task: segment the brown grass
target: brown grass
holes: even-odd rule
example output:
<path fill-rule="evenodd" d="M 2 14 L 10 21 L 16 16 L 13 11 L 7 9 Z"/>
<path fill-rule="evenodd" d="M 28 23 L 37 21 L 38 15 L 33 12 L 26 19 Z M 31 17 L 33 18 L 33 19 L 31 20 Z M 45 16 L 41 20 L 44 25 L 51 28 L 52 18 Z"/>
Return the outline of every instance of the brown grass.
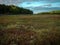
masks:
<path fill-rule="evenodd" d="M 18 16 L 20 15 L 15 16 L 17 15 L 12 16 L 14 15 L 8 16 L 10 15 L 6 16 L 7 15 L 3 16 L 0 16 L 0 45 L 60 45 L 60 16 L 58 15 L 30 15 L 26 16 L 24 15 L 22 16 L 23 15 Z"/>

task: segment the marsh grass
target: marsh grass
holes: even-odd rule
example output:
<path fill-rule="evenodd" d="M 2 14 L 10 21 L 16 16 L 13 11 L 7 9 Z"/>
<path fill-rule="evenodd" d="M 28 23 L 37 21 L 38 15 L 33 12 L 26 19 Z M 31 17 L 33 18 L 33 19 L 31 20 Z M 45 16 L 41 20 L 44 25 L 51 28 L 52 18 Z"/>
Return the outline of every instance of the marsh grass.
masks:
<path fill-rule="evenodd" d="M 8 16 L 4 15 L 5 16 L 0 16 L 0 45 L 60 45 L 60 16 L 58 15 L 25 15 L 27 16 L 23 15 L 22 17 L 22 15 L 18 16 L 20 15 L 15 16 L 17 15 L 12 16 L 14 15 L 9 16 L 8 14 Z"/>

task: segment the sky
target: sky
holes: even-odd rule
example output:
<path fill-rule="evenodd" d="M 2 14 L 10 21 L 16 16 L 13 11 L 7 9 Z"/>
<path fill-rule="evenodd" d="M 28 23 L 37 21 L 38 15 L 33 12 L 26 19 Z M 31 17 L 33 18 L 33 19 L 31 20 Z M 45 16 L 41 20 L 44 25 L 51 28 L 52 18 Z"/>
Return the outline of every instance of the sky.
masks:
<path fill-rule="evenodd" d="M 0 4 L 13 5 L 14 5 L 28 9 L 32 10 L 34 13 L 44 12 L 49 11 L 56 10 L 60 10 L 60 0 L 0 0 Z"/>

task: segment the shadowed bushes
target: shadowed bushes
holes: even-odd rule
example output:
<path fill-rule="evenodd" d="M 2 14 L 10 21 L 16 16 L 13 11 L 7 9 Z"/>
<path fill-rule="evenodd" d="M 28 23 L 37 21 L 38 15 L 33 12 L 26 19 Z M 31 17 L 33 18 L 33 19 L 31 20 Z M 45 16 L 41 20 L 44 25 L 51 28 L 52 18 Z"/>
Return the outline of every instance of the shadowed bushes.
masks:
<path fill-rule="evenodd" d="M 53 29 L 53 28 L 49 30 L 50 29 L 44 29 L 36 31 L 28 29 L 29 28 L 24 28 L 24 26 L 20 26 L 20 28 L 13 28 L 9 29 L 11 28 L 7 29 L 0 30 L 0 45 L 60 45 L 60 30 L 59 30 L 56 28 Z M 26 27 L 26 26 L 25 25 L 25 27 Z"/>
<path fill-rule="evenodd" d="M 36 43 L 36 38 L 37 40 L 36 36 L 36 32 L 32 31 L 33 30 L 26 29 L 22 26 L 19 27 L 21 28 L 13 28 L 9 29 L 11 28 L 7 29 L 0 30 L 0 45 L 35 45 Z"/>
<path fill-rule="evenodd" d="M 43 14 L 60 14 L 60 10 L 53 10 L 55 11 L 45 12 L 39 13 L 37 13 L 42 15 Z"/>
<path fill-rule="evenodd" d="M 22 8 L 17 6 L 12 5 L 8 5 L 0 4 L 0 14 L 33 14 L 33 12 L 31 10 Z"/>

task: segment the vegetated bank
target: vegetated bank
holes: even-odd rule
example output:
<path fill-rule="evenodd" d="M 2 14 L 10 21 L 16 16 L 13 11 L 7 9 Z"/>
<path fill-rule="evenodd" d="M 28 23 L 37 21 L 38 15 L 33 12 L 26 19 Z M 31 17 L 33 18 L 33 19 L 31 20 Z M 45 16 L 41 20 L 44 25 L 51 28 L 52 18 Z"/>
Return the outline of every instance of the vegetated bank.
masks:
<path fill-rule="evenodd" d="M 44 12 L 38 13 L 38 15 L 42 15 L 43 13 L 43 15 L 47 14 L 52 15 L 57 15 L 55 14 L 59 15 L 60 14 L 60 10 L 52 10 L 54 11 Z"/>
<path fill-rule="evenodd" d="M 12 5 L 8 5 L 0 4 L 0 14 L 33 14 L 33 11 L 32 11 L 28 9 L 24 9 L 24 8 Z"/>

